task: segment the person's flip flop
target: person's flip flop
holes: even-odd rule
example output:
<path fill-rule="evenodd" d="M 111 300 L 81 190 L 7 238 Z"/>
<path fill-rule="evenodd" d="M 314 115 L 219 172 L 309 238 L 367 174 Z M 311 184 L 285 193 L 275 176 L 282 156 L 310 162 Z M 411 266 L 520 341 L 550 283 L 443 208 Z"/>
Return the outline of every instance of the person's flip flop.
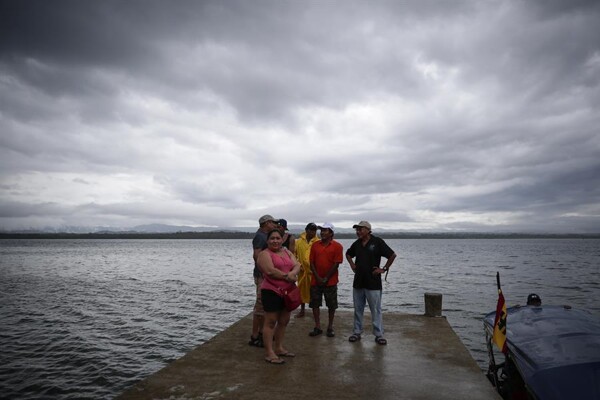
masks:
<path fill-rule="evenodd" d="M 293 357 L 297 356 L 293 353 L 288 351 L 289 352 L 282 353 L 278 353 L 277 356 L 280 357 Z"/>
<path fill-rule="evenodd" d="M 313 337 L 316 336 L 321 335 L 323 332 L 323 330 L 315 327 L 313 330 L 314 331 L 309 332 L 309 336 Z"/>
<path fill-rule="evenodd" d="M 273 364 L 280 365 L 285 363 L 285 360 L 280 358 L 274 358 L 268 359 L 270 358 L 265 358 L 265 361 L 268 363 Z"/>
<path fill-rule="evenodd" d="M 387 345 L 387 340 L 381 336 L 375 338 L 375 342 L 380 345 Z"/>
<path fill-rule="evenodd" d="M 356 342 L 361 340 L 361 336 L 358 334 L 352 334 L 349 338 L 349 342 Z"/>

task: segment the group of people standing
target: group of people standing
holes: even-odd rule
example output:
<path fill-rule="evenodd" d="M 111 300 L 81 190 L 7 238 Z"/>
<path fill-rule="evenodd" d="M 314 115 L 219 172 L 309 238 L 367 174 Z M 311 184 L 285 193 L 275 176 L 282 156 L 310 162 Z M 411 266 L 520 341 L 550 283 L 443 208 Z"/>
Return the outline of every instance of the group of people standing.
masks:
<path fill-rule="evenodd" d="M 335 229 L 331 223 L 325 223 L 319 226 L 312 222 L 306 225 L 304 232 L 296 239 L 287 230 L 287 221 L 264 214 L 259 220 L 259 227 L 253 240 L 254 276 L 256 287 L 256 300 L 253 313 L 253 324 L 249 346 L 265 347 L 267 363 L 284 364 L 284 357 L 295 357 L 294 353 L 287 350 L 283 344 L 284 334 L 292 313 L 285 306 L 283 294 L 299 286 L 301 304 L 297 317 L 305 317 L 305 303 L 312 309 L 315 325 L 309 336 L 315 337 L 324 333 L 321 324 L 320 309 L 324 298 L 328 313 L 328 320 L 325 332 L 327 337 L 335 337 L 334 323 L 335 311 L 338 307 L 337 295 L 338 269 L 344 258 L 343 246 L 334 239 Z M 396 258 L 395 252 L 380 238 L 373 235 L 369 221 L 362 221 L 352 227 L 356 230 L 357 239 L 346 251 L 345 256 L 354 274 L 353 287 L 354 319 L 353 332 L 348 341 L 359 342 L 363 329 L 364 306 L 368 303 L 371 312 L 373 329 L 376 343 L 383 345 L 387 344 L 384 333 L 381 309 L 382 281 L 381 275 L 386 273 Z M 386 258 L 385 264 L 381 266 L 381 258 Z"/>

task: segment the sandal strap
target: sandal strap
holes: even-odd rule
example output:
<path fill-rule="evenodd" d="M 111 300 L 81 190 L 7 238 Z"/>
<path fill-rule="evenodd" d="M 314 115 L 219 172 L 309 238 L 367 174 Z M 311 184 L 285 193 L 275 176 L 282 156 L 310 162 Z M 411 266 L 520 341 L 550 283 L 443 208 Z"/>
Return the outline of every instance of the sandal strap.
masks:
<path fill-rule="evenodd" d="M 353 334 L 349 337 L 349 341 L 351 342 L 355 342 L 361 340 L 361 335 L 359 334 Z"/>

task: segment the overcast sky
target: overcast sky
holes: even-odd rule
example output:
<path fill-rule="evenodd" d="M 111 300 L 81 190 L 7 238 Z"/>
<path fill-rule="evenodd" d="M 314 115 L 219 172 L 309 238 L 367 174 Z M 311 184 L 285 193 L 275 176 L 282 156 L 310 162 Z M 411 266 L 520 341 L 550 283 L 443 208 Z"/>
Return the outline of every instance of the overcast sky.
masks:
<path fill-rule="evenodd" d="M 0 0 L 0 229 L 81 226 L 129 227 L 150 223 L 214 227 L 255 226 L 265 212 L 297 224 L 328 221 L 345 229 L 366 218 L 377 229 L 424 231 L 600 232 L 600 1 L 160 1 Z"/>

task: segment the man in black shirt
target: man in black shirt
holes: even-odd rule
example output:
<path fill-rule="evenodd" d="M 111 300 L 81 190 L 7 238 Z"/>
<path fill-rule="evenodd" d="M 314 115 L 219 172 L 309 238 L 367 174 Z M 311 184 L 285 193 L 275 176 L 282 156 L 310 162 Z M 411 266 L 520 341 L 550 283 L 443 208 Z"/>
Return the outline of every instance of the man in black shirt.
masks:
<path fill-rule="evenodd" d="M 362 221 L 352 227 L 356 229 L 357 239 L 346 252 L 346 258 L 355 274 L 353 284 L 354 322 L 353 334 L 349 338 L 350 343 L 360 340 L 363 328 L 363 317 L 365 304 L 368 302 L 371 313 L 373 329 L 376 343 L 383 345 L 388 344 L 383 335 L 384 333 L 381 308 L 382 288 L 381 275 L 387 271 L 396 258 L 396 254 L 386 243 L 383 239 L 372 235 L 371 224 L 367 221 Z M 384 266 L 380 267 L 382 256 L 387 259 Z"/>

